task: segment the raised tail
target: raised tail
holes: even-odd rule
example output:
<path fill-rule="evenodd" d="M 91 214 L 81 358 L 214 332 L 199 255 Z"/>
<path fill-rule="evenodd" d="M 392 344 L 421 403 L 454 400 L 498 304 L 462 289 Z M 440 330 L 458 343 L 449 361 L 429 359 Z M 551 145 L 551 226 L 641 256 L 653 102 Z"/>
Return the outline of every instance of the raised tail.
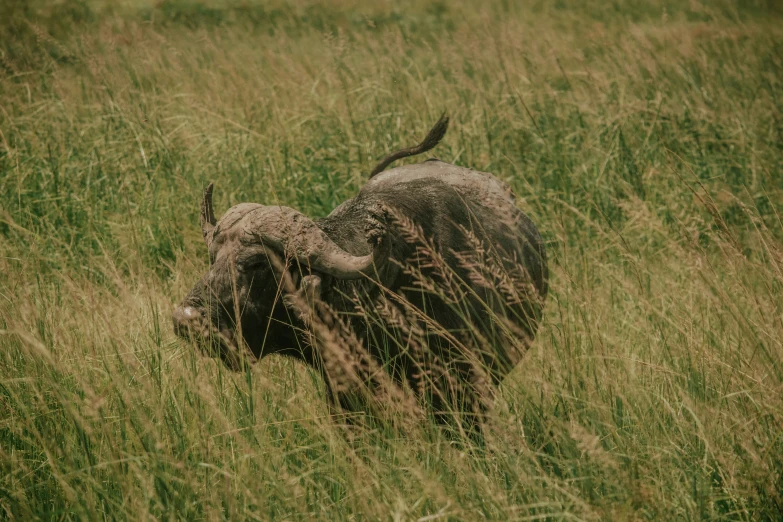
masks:
<path fill-rule="evenodd" d="M 444 113 L 430 131 L 422 142 L 416 146 L 399 150 L 387 156 L 377 164 L 370 174 L 369 179 L 383 171 L 391 163 L 399 159 L 423 153 L 435 147 L 441 140 L 444 136 L 448 128 L 449 121 L 449 117 Z"/>

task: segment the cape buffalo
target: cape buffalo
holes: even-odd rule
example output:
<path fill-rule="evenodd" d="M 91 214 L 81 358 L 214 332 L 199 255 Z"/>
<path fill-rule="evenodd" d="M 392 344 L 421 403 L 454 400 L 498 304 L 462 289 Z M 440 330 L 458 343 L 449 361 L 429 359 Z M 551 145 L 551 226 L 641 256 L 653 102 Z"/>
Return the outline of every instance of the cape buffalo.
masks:
<path fill-rule="evenodd" d="M 519 361 L 536 333 L 547 291 L 548 269 L 543 241 L 532 221 L 518 207 L 510 188 L 494 176 L 434 159 L 381 172 L 393 161 L 432 149 L 446 133 L 448 118 L 443 116 L 420 145 L 393 153 L 380 162 L 356 196 L 339 205 L 325 218 L 313 220 L 290 207 L 242 203 L 230 208 L 218 222 L 213 215 L 211 183 L 204 193 L 201 214 L 203 236 L 209 251 L 210 268 L 173 313 L 175 333 L 192 340 L 235 370 L 271 354 L 284 354 L 310 364 L 325 377 L 332 405 L 347 410 L 367 409 L 367 400 L 357 401 L 357 392 L 384 400 L 407 396 L 442 420 L 456 413 L 481 415 L 495 387 Z"/>

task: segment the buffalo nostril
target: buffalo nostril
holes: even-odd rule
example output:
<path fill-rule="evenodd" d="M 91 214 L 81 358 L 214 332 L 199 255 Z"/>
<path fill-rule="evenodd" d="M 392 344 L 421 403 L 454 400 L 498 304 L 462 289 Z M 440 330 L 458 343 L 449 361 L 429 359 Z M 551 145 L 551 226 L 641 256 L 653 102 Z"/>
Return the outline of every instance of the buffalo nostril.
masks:
<path fill-rule="evenodd" d="M 174 324 L 174 330 L 177 335 L 187 335 L 189 329 L 201 318 L 201 313 L 196 308 L 189 306 L 179 307 L 175 309 L 172 315 L 172 319 Z"/>

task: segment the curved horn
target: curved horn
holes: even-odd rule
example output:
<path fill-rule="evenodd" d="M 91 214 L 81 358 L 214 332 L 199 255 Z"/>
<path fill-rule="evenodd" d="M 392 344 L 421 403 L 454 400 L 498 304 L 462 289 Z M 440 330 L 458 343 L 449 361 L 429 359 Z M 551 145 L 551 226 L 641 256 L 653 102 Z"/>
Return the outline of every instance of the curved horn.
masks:
<path fill-rule="evenodd" d="M 201 213 L 200 211 L 202 233 L 206 244 L 209 250 L 212 242 L 213 232 L 216 224 L 216 220 L 214 214 L 212 202 L 213 183 L 210 183 L 205 189 L 201 205 Z"/>
<path fill-rule="evenodd" d="M 360 279 L 374 264 L 373 254 L 362 256 L 355 256 L 343 250 L 322 230 L 309 218 L 297 211 L 287 207 L 264 207 L 254 212 L 247 223 L 249 233 L 265 244 L 281 250 L 293 256 L 302 264 L 314 270 L 342 279 Z"/>

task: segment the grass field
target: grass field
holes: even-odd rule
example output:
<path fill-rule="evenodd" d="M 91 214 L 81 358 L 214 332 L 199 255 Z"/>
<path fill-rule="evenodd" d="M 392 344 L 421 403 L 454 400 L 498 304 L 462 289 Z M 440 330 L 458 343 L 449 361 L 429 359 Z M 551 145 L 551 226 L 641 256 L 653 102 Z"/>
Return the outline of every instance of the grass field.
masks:
<path fill-rule="evenodd" d="M 119 2 L 7 0 L 0 5 L 0 519 L 253 520 L 782 520 L 783 505 L 783 8 L 776 2 L 594 0 L 421 2 L 410 0 L 259 1 L 131 0 Z M 173 337 L 169 313 L 209 264 L 197 219 L 201 190 L 213 180 L 218 215 L 237 202 L 284 203 L 318 218 L 358 191 L 377 158 L 422 136 L 444 110 L 453 124 L 436 153 L 441 159 L 492 173 L 509 182 L 548 242 L 552 286 L 539 336 L 523 362 L 502 386 L 485 447 L 456 444 L 428 424 L 402 435 L 367 429 L 350 442 L 330 418 L 319 377 L 298 364 L 272 356 L 247 373 L 232 374 Z"/>

